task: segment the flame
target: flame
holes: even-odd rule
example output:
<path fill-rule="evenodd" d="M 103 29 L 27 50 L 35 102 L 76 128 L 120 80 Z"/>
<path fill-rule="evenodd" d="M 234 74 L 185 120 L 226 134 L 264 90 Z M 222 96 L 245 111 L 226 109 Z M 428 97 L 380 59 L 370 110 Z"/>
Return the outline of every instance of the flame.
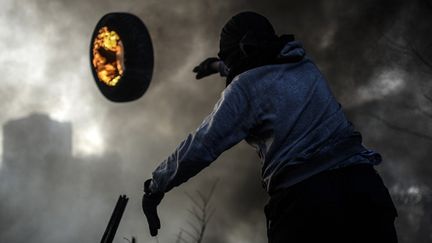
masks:
<path fill-rule="evenodd" d="M 124 71 L 123 54 L 123 46 L 120 38 L 118 34 L 114 31 L 108 29 L 108 27 L 103 27 L 99 30 L 98 34 L 93 43 L 93 58 L 92 63 L 97 73 L 99 80 L 110 86 L 114 86 L 118 83 L 121 78 Z"/>

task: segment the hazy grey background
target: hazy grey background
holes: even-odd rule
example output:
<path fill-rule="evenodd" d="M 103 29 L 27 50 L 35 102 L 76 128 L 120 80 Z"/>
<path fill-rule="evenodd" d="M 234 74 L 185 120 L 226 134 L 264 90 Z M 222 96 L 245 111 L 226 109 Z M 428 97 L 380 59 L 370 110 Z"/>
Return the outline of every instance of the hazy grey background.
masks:
<path fill-rule="evenodd" d="M 430 35 L 432 24 L 432 2 L 428 0 L 402 1 L 322 1 L 208 1 L 182 0 L 100 1 L 0 0 L 0 76 L 0 122 L 4 127 L 0 139 L 9 139 L 0 152 L 4 155 L 0 170 L 0 242 L 99 242 L 119 193 L 124 193 L 131 197 L 117 235 L 116 242 L 124 242 L 123 237 L 138 236 L 138 242 L 155 242 L 149 236 L 146 223 L 140 209 L 142 183 L 160 161 L 164 159 L 188 133 L 194 130 L 211 110 L 224 86 L 224 81 L 218 76 L 196 81 L 191 69 L 205 57 L 217 55 L 219 30 L 231 15 L 243 10 L 255 10 L 269 17 L 279 34 L 294 33 L 304 44 L 309 55 L 316 60 L 354 124 L 363 133 L 365 144 L 383 154 L 384 162 L 379 168 L 397 203 L 400 216 L 397 223 L 401 242 L 432 242 L 432 236 L 432 164 L 430 160 L 432 140 L 432 77 L 432 39 Z M 212 204 L 217 209 L 207 231 L 205 242 L 266 242 L 263 207 L 267 198 L 260 186 L 260 162 L 252 149 L 242 143 L 223 155 L 204 172 L 168 194 L 160 207 L 162 223 L 159 242 L 174 242 L 180 227 L 188 228 L 186 223 L 190 216 L 187 211 L 192 205 L 184 192 L 207 191 L 216 179 L 220 179 Z M 96 23 L 103 14 L 114 11 L 127 11 L 138 15 L 147 25 L 153 38 L 156 65 L 153 81 L 145 96 L 136 102 L 123 104 L 110 103 L 102 97 L 92 79 L 88 59 L 90 36 Z"/>

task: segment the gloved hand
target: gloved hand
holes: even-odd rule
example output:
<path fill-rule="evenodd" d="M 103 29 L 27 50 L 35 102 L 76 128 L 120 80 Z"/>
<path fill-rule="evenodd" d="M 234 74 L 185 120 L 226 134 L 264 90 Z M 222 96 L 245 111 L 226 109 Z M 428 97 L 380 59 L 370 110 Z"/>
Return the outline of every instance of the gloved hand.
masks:
<path fill-rule="evenodd" d="M 147 219 L 147 220 L 149 227 L 151 236 L 156 236 L 158 232 L 158 229 L 160 229 L 160 221 L 157 212 L 157 207 L 161 201 L 165 194 L 161 192 L 157 193 L 151 193 L 149 186 L 150 186 L 151 180 L 150 178 L 149 180 L 145 181 L 144 186 L 144 194 L 142 200 L 142 205 L 143 211 Z"/>
<path fill-rule="evenodd" d="M 196 79 L 200 79 L 202 78 L 218 72 L 219 72 L 217 63 L 215 63 L 220 61 L 219 59 L 214 57 L 210 57 L 205 60 L 193 69 L 193 72 L 197 73 L 196 74 Z"/>

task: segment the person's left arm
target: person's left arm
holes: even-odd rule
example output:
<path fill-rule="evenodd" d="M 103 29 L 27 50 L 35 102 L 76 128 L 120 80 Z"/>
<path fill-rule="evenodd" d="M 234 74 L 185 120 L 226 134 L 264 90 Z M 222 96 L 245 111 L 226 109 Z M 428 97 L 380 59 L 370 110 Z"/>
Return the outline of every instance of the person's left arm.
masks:
<path fill-rule="evenodd" d="M 144 213 L 147 219 L 151 235 L 156 236 L 161 224 L 157 212 L 157 207 L 166 192 L 186 181 L 206 167 L 218 157 L 223 152 L 246 138 L 250 130 L 255 123 L 256 112 L 253 107 L 249 94 L 242 89 L 238 82 L 234 82 L 228 86 L 222 94 L 222 96 L 215 106 L 213 111 L 202 123 L 195 132 L 191 134 L 183 141 L 180 144 L 172 154 L 160 164 L 152 174 L 152 178 L 146 181 L 144 187 L 145 193 L 142 200 L 142 205 Z"/>
<path fill-rule="evenodd" d="M 222 94 L 222 96 L 215 106 L 213 111 L 202 123 L 194 133 L 189 134 L 185 140 L 181 142 L 174 152 L 157 167 L 153 174 L 152 180 L 149 187 L 152 192 L 166 192 L 186 181 L 218 158 L 221 153 L 235 145 L 245 138 L 255 122 L 255 111 L 252 110 L 252 104 L 246 91 L 238 83 L 234 83 L 228 86 Z"/>

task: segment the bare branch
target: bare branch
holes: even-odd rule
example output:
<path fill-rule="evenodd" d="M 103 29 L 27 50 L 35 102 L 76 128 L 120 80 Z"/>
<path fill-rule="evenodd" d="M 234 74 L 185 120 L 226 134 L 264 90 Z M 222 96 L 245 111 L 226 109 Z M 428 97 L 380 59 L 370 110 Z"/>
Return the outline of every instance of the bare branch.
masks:
<path fill-rule="evenodd" d="M 200 222 L 204 220 L 204 219 L 198 212 L 197 213 L 195 208 L 194 207 L 191 211 L 191 209 L 188 209 L 188 213 L 189 211 L 192 215 L 193 216 Z"/>
<path fill-rule="evenodd" d="M 411 49 L 409 48 L 405 45 L 397 42 L 393 40 L 393 39 L 386 35 L 384 35 L 383 39 L 384 37 L 385 41 L 389 44 L 389 47 L 405 55 L 412 55 Z"/>
<path fill-rule="evenodd" d="M 201 243 L 203 239 L 204 235 L 204 233 L 206 229 L 207 224 L 205 223 L 202 224 L 201 232 L 199 236 L 199 240 L 198 238 L 197 243 Z"/>
<path fill-rule="evenodd" d="M 183 231 L 181 230 L 180 229 L 178 236 L 177 234 L 177 238 L 176 243 L 181 243 L 182 239 L 182 235 Z"/>
<path fill-rule="evenodd" d="M 202 206 L 200 207 L 204 208 L 208 201 L 206 197 L 199 191 L 197 191 L 197 195 L 198 195 L 202 202 Z"/>
<path fill-rule="evenodd" d="M 212 209 L 212 210 L 209 215 L 206 219 L 206 225 L 208 223 L 214 214 L 216 210 L 217 209 Z"/>
<path fill-rule="evenodd" d="M 432 62 L 428 60 L 421 54 L 420 53 L 416 48 L 411 48 L 411 50 L 416 57 L 425 65 L 429 68 L 432 69 Z"/>
<path fill-rule="evenodd" d="M 427 60 L 418 50 L 418 49 L 412 46 L 408 46 L 404 44 L 399 43 L 393 40 L 389 37 L 385 35 L 384 35 L 383 39 L 384 38 L 388 44 L 389 47 L 400 53 L 404 55 L 408 55 L 416 58 L 420 60 L 427 68 L 432 69 L 432 61 Z"/>
<path fill-rule="evenodd" d="M 207 196 L 208 200 L 209 202 L 210 200 L 211 199 L 213 195 L 217 185 L 219 181 L 219 179 L 217 179 L 213 184 L 209 193 L 208 198 Z"/>
<path fill-rule="evenodd" d="M 188 194 L 190 193 L 185 192 L 186 196 L 193 202 L 193 205 L 194 203 L 196 207 L 201 208 L 201 205 L 191 196 L 193 195 Z"/>
<path fill-rule="evenodd" d="M 186 192 L 185 193 L 192 202 L 194 207 L 187 210 L 193 217 L 193 222 L 187 221 L 187 222 L 193 231 L 191 232 L 181 229 L 181 232 L 183 232 L 192 239 L 193 239 L 195 243 L 201 243 L 204 237 L 204 234 L 208 223 L 213 215 L 215 210 L 210 207 L 209 203 L 214 193 L 216 185 L 218 181 L 216 181 L 212 186 L 210 190 L 208 195 L 204 195 L 201 191 L 196 191 L 196 197 L 194 197 L 190 194 Z M 176 243 L 180 243 L 180 241 L 185 242 L 179 234 Z M 195 224 L 194 221 L 198 221 Z M 199 200 L 196 199 L 198 196 Z"/>
<path fill-rule="evenodd" d="M 177 238 L 176 243 L 189 243 L 189 242 L 182 238 L 182 236 L 183 230 L 180 230 L 178 236 L 177 234 Z"/>
<path fill-rule="evenodd" d="M 393 124 L 386 120 L 376 115 L 368 115 L 380 121 L 385 125 L 390 128 L 397 131 L 415 136 L 421 138 L 431 141 L 432 141 L 432 136 L 427 135 L 419 132 L 413 131 L 403 127 Z"/>
<path fill-rule="evenodd" d="M 186 230 L 181 228 L 182 232 L 183 232 L 195 241 L 197 241 L 200 239 L 198 237 Z"/>
<path fill-rule="evenodd" d="M 187 221 L 187 224 L 191 227 L 194 232 L 194 233 L 199 234 L 200 234 L 200 229 L 197 229 L 199 228 L 192 223 L 193 222 Z"/>

